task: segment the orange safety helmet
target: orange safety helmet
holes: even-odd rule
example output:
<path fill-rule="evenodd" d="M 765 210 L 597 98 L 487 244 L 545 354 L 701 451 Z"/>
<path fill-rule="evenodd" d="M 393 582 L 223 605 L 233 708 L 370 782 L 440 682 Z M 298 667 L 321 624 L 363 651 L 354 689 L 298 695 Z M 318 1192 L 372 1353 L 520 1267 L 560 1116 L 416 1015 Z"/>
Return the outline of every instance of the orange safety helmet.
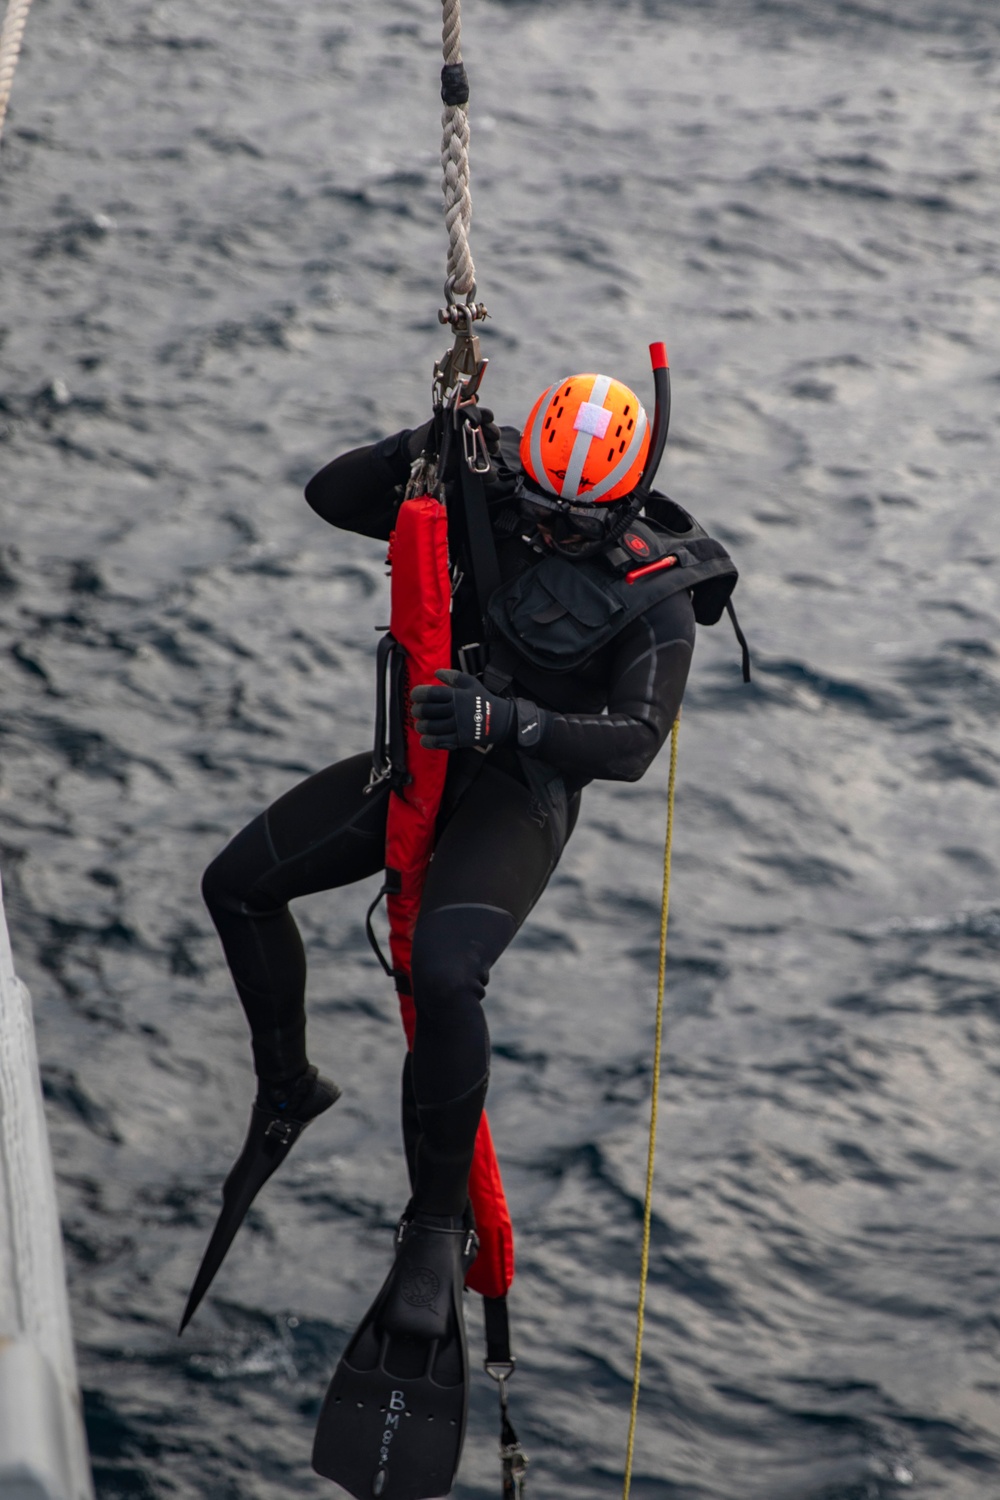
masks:
<path fill-rule="evenodd" d="M 650 432 L 646 414 L 634 391 L 614 378 L 590 373 L 571 376 L 547 388 L 537 400 L 526 422 L 520 441 L 520 458 L 525 473 L 537 486 L 567 501 L 608 503 L 628 494 L 639 484 L 649 450 Z"/>

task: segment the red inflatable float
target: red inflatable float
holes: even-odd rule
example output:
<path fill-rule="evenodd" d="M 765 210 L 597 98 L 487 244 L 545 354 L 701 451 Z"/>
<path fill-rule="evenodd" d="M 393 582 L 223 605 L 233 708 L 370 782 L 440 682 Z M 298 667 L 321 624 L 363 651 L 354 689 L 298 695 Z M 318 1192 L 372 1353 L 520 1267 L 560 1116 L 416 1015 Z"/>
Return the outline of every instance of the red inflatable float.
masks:
<path fill-rule="evenodd" d="M 442 503 L 428 495 L 403 500 L 390 542 L 389 561 L 392 569 L 390 633 L 394 652 L 403 652 L 402 670 L 391 672 L 395 701 L 389 711 L 403 712 L 406 778 L 390 795 L 386 842 L 386 884 L 392 968 L 408 1043 L 412 1049 L 415 1019 L 410 978 L 412 943 L 448 765 L 448 753 L 423 748 L 413 725 L 408 696 L 413 687 L 434 682 L 437 670 L 451 667 L 451 582 L 449 572 L 447 511 Z M 513 1230 L 486 1114 L 480 1122 L 470 1177 L 469 1191 L 480 1241 L 480 1251 L 467 1276 L 468 1287 L 491 1299 L 505 1296 L 514 1275 Z"/>

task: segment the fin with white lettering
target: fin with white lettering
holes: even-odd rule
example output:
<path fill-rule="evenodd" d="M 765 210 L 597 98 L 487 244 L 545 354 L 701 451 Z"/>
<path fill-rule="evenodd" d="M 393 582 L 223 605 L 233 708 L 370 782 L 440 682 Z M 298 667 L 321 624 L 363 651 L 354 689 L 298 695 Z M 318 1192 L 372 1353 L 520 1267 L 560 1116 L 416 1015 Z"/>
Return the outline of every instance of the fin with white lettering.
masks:
<path fill-rule="evenodd" d="M 384 1285 L 351 1340 L 334 1373 L 320 1413 L 312 1459 L 314 1469 L 361 1500 L 430 1500 L 450 1493 L 459 1464 L 466 1426 L 468 1360 L 463 1303 L 464 1278 L 478 1247 L 475 1234 L 462 1221 L 415 1214 L 400 1224 L 395 1262 Z"/>

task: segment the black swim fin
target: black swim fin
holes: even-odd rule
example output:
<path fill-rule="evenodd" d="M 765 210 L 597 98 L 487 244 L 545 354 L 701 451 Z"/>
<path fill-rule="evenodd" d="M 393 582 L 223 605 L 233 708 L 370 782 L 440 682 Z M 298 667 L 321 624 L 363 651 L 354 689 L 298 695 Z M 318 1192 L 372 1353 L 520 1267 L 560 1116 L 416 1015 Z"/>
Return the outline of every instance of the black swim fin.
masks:
<path fill-rule="evenodd" d="M 415 1214 L 399 1225 L 396 1261 L 376 1299 L 351 1340 L 334 1373 L 321 1410 L 312 1455 L 313 1468 L 360 1500 L 430 1500 L 450 1493 L 461 1456 L 466 1424 L 468 1360 L 463 1302 L 464 1279 L 479 1246 L 474 1232 L 460 1221 Z"/>
<path fill-rule="evenodd" d="M 246 1214 L 260 1189 L 285 1159 L 307 1124 L 331 1107 L 340 1096 L 342 1090 L 331 1080 L 320 1076 L 315 1067 L 310 1067 L 304 1077 L 292 1092 L 284 1108 L 253 1104 L 247 1137 L 239 1155 L 222 1188 L 223 1205 L 191 1290 L 178 1331 L 182 1333 L 196 1310 L 220 1266 Z"/>

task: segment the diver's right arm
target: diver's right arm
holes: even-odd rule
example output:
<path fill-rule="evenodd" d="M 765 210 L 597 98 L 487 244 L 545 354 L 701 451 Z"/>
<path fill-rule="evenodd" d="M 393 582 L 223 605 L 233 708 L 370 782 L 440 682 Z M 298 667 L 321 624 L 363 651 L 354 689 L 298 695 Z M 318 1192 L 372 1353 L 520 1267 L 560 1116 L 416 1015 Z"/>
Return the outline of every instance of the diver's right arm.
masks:
<path fill-rule="evenodd" d="M 310 480 L 305 488 L 305 498 L 317 514 L 332 525 L 381 540 L 387 540 L 394 525 L 399 502 L 398 486 L 405 484 L 409 476 L 411 461 L 407 446 L 412 433 L 404 430 L 378 443 L 353 450 L 336 458 Z"/>

